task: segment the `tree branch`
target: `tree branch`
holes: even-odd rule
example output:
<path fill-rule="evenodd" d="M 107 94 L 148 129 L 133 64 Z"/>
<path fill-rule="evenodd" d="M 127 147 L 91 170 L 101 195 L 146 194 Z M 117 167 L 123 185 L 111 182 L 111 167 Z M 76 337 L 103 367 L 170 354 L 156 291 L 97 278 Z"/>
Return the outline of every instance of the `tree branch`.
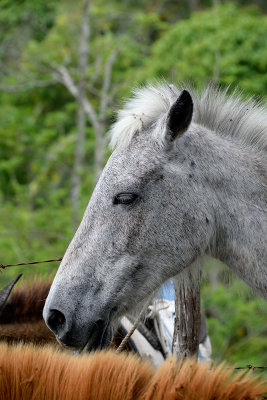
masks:
<path fill-rule="evenodd" d="M 46 87 L 54 84 L 58 81 L 55 79 L 54 80 L 42 81 L 43 80 L 37 81 L 26 82 L 22 83 L 13 85 L 4 84 L 0 84 L 0 90 L 12 93 L 20 91 L 23 91 L 32 89 L 36 87 Z"/>
<path fill-rule="evenodd" d="M 65 66 L 57 66 L 57 71 L 60 75 L 61 79 L 59 79 L 60 81 L 68 90 L 73 96 L 77 101 L 78 99 L 78 88 L 74 82 L 70 74 Z M 95 129 L 97 135 L 97 133 L 101 128 L 98 117 L 95 111 L 87 97 L 83 96 L 82 100 L 82 104 L 85 112 L 91 121 L 94 129 Z"/>

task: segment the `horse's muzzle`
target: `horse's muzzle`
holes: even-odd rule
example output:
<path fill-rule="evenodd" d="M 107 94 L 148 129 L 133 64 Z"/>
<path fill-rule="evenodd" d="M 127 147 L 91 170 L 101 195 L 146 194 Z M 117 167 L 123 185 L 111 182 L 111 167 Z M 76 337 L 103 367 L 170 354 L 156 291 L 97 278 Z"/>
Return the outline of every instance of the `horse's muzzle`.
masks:
<path fill-rule="evenodd" d="M 50 309 L 45 318 L 46 325 L 54 332 L 58 341 L 64 346 L 76 349 L 81 349 L 85 348 L 88 351 L 105 348 L 111 345 L 113 334 L 110 322 L 110 318 L 96 318 L 83 327 L 78 326 L 74 323 L 67 320 L 63 312 L 56 309 Z"/>

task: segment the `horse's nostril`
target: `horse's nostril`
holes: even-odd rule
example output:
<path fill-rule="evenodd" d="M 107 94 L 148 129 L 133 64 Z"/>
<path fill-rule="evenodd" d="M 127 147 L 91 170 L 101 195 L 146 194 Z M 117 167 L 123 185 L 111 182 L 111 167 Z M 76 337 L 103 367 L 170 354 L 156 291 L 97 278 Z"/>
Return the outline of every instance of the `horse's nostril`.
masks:
<path fill-rule="evenodd" d="M 51 309 L 50 312 L 47 322 L 48 325 L 56 334 L 60 328 L 61 329 L 64 326 L 66 321 L 65 317 L 63 313 L 55 309 Z"/>

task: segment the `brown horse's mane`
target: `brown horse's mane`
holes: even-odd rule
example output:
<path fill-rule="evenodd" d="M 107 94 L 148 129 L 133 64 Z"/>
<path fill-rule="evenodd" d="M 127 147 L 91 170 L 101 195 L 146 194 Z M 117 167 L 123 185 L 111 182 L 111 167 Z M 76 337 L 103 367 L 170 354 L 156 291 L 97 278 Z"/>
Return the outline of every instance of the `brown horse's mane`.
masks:
<path fill-rule="evenodd" d="M 42 312 L 44 305 L 45 300 L 48 294 L 51 284 L 52 279 L 43 280 L 41 277 L 36 276 L 31 283 L 24 283 L 19 286 L 14 288 L 8 300 L 3 309 L 0 313 L 0 323 L 5 324 L 18 323 L 38 321 L 42 320 Z"/>
<path fill-rule="evenodd" d="M 4 324 L 0 324 L 0 341 L 8 343 L 17 343 L 22 342 L 27 343 L 31 343 L 40 345 L 44 345 L 50 343 L 57 343 L 55 335 L 48 329 L 44 321 L 40 319 L 40 321 Z"/>
<path fill-rule="evenodd" d="M 56 343 L 56 339 L 54 335 L 47 327 L 42 317 L 42 312 L 45 300 L 48 294 L 51 284 L 51 279 L 43 280 L 41 277 L 35 276 L 33 280 L 29 283 L 22 282 L 21 286 L 15 286 L 6 303 L 0 312 L 0 340 L 9 343 L 18 343 L 16 342 L 32 343 L 42 345 L 49 343 Z"/>
<path fill-rule="evenodd" d="M 193 361 L 177 362 L 173 359 L 167 360 L 156 373 L 148 363 L 142 361 L 135 356 L 122 354 L 118 355 L 110 351 L 106 351 L 76 356 L 64 352 L 60 352 L 53 347 L 38 347 L 26 345 L 10 346 L 6 344 L 0 344 L 0 400 L 52 399 L 81 400 L 89 399 L 106 400 L 199 400 L 203 399 L 208 400 L 257 400 L 267 389 L 267 385 L 257 379 L 250 374 L 246 375 L 239 372 L 233 376 L 233 370 L 227 369 L 223 366 L 215 368 L 205 363 L 197 363 Z"/>

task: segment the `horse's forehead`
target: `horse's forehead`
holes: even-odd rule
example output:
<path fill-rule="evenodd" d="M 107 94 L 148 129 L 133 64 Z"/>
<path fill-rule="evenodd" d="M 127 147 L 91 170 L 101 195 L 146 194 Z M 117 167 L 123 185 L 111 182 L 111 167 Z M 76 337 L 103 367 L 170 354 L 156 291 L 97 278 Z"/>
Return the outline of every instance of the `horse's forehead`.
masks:
<path fill-rule="evenodd" d="M 126 179 L 132 177 L 141 178 L 145 175 L 158 168 L 160 161 L 158 156 L 155 150 L 151 147 L 142 147 L 132 146 L 126 149 L 116 149 L 110 158 L 105 173 L 105 180 L 113 179 L 115 180 Z"/>

